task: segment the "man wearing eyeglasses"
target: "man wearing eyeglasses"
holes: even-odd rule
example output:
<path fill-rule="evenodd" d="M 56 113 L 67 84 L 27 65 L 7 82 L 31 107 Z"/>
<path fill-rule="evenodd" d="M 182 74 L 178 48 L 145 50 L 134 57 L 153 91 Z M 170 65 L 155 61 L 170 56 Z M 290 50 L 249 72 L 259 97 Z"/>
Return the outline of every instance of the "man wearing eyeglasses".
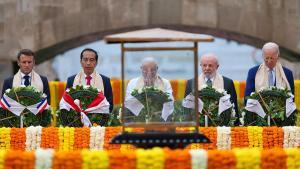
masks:
<path fill-rule="evenodd" d="M 77 85 L 85 85 L 92 86 L 98 89 L 104 93 L 104 95 L 109 103 L 110 105 L 110 109 L 109 107 L 110 112 L 112 111 L 113 107 L 113 96 L 111 84 L 109 78 L 103 75 L 98 73 L 95 69 L 97 65 L 98 61 L 98 55 L 96 51 L 90 48 L 86 48 L 81 52 L 80 57 L 80 62 L 82 67 L 82 71 L 79 72 L 79 73 L 68 78 L 66 88 L 71 88 L 72 86 L 74 87 Z"/>
<path fill-rule="evenodd" d="M 268 42 L 263 46 L 262 50 L 264 61 L 262 64 L 254 67 L 249 70 L 246 83 L 245 97 L 251 95 L 252 92 L 262 90 L 260 89 L 267 88 L 273 86 L 279 87 L 281 88 L 285 88 L 292 91 L 293 95 L 294 93 L 294 80 L 292 72 L 287 68 L 283 67 L 278 60 L 279 60 L 280 50 L 279 52 L 279 47 L 276 43 L 272 42 Z"/>
<path fill-rule="evenodd" d="M 131 94 L 134 89 L 136 89 L 138 90 L 146 86 L 152 87 L 151 86 L 158 88 L 164 92 L 167 92 L 172 99 L 173 99 L 173 97 L 172 93 L 173 93 L 171 85 L 169 81 L 169 80 L 163 78 L 157 74 L 158 68 L 157 62 L 152 57 L 148 57 L 144 59 L 143 58 L 142 64 L 140 68 L 142 73 L 142 76 L 135 78 L 129 81 L 126 92 L 126 98 L 131 97 L 132 97 Z"/>
<path fill-rule="evenodd" d="M 198 90 L 200 90 L 204 87 L 209 86 L 216 89 L 221 90 L 225 90 L 229 95 L 230 93 L 230 99 L 231 101 L 234 105 L 235 112 L 237 112 L 238 112 L 238 108 L 236 91 L 234 85 L 233 80 L 222 75 L 218 73 L 219 63 L 217 56 L 213 53 L 206 53 L 201 56 L 200 64 L 202 71 L 198 78 Z M 187 83 L 185 91 L 185 97 L 191 93 L 193 92 L 194 86 L 194 79 L 191 79 L 187 81 Z M 235 125 L 236 125 L 240 124 L 238 120 L 236 120 Z M 237 113 L 235 113 L 236 117 L 239 118 Z"/>

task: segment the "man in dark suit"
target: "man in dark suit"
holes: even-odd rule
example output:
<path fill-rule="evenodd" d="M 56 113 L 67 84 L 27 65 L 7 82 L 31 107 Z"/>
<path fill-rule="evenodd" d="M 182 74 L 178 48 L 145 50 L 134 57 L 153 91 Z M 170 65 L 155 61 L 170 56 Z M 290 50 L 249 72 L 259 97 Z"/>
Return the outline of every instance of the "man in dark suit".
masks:
<path fill-rule="evenodd" d="M 49 105 L 50 103 L 50 94 L 48 81 L 46 77 L 37 74 L 33 69 L 33 68 L 35 64 L 35 53 L 29 49 L 23 49 L 18 53 L 17 57 L 17 61 L 18 65 L 20 68 L 18 72 L 12 77 L 5 79 L 2 90 L 2 97 L 3 95 L 7 89 L 12 89 L 10 88 L 19 86 L 23 85 L 28 86 L 33 86 L 37 88 L 40 91 L 47 95 L 47 100 Z"/>
<path fill-rule="evenodd" d="M 83 71 L 79 72 L 79 73 L 68 78 L 66 88 L 71 88 L 72 86 L 81 85 L 90 85 L 104 92 L 104 94 L 106 98 L 110 105 L 110 109 L 109 107 L 110 112 L 112 111 L 113 107 L 113 96 L 111 84 L 109 78 L 103 75 L 96 72 L 95 69 L 97 65 L 98 61 L 98 55 L 96 51 L 92 49 L 88 48 L 86 48 L 81 52 L 80 56 L 80 60 Z"/>
<path fill-rule="evenodd" d="M 292 72 L 288 69 L 282 66 L 278 60 L 280 55 L 279 48 L 277 44 L 272 42 L 269 42 L 264 45 L 262 49 L 264 61 L 262 64 L 254 67 L 249 70 L 246 83 L 245 96 L 245 97 L 251 95 L 252 92 L 258 91 L 264 88 L 270 87 L 273 86 L 290 89 L 294 94 L 294 80 Z"/>
<path fill-rule="evenodd" d="M 204 87 L 202 86 L 209 85 L 213 87 L 213 88 L 218 89 L 225 90 L 231 96 L 230 99 L 234 106 L 236 114 L 236 117 L 238 117 L 238 108 L 236 91 L 234 85 L 233 80 L 221 75 L 217 72 L 217 70 L 219 66 L 218 60 L 215 54 L 209 53 L 205 54 L 201 57 L 201 63 L 202 73 L 199 75 L 198 80 L 198 88 L 199 90 Z M 190 79 L 187 83 L 185 92 L 185 96 L 186 96 L 192 92 L 194 88 L 194 79 Z M 239 125 L 238 118 L 234 125 Z"/>

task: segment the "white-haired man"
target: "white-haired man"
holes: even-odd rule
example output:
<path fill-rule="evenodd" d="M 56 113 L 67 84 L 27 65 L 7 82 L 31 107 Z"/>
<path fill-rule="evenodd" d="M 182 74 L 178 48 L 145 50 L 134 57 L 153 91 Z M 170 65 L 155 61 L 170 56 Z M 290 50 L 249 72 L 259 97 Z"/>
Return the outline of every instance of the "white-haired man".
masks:
<path fill-rule="evenodd" d="M 274 86 L 288 89 L 292 91 L 293 94 L 294 92 L 294 80 L 292 72 L 288 69 L 282 66 L 279 61 L 278 62 L 280 53 L 279 48 L 277 44 L 273 42 L 268 42 L 263 46 L 262 50 L 264 61 L 263 63 L 250 69 L 248 73 L 246 84 L 245 97 L 250 95 L 253 91 L 258 91 L 264 88 Z"/>
<path fill-rule="evenodd" d="M 173 93 L 171 85 L 169 81 L 169 80 L 163 78 L 157 74 L 158 68 L 157 62 L 152 57 L 148 57 L 142 60 L 142 64 L 140 68 L 142 73 L 142 76 L 135 78 L 130 80 L 127 86 L 126 94 L 126 98 L 131 97 L 131 94 L 134 89 L 140 89 L 146 86 L 152 86 L 157 88 L 163 91 L 168 93 L 171 98 L 173 98 L 172 92 Z"/>

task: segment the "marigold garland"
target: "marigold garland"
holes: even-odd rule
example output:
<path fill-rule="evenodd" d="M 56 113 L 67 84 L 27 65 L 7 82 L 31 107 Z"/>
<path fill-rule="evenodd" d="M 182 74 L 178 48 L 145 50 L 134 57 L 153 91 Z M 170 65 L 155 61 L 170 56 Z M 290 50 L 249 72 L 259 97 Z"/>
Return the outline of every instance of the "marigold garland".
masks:
<path fill-rule="evenodd" d="M 248 147 L 249 145 L 248 136 L 248 132 L 246 127 L 234 127 L 236 128 L 231 128 L 231 146 L 232 148 L 243 147 Z"/>
<path fill-rule="evenodd" d="M 136 169 L 164 169 L 164 165 L 165 157 L 164 151 L 160 148 L 155 148 L 151 149 L 147 149 L 149 150 L 141 149 L 137 149 L 136 154 L 137 158 L 136 165 Z"/>
<path fill-rule="evenodd" d="M 263 127 L 263 148 L 271 148 L 275 147 L 282 148 L 283 144 L 283 132 L 282 128 L 278 127 Z"/>
<path fill-rule="evenodd" d="M 53 163 L 52 162 L 53 168 L 54 169 L 81 169 L 82 167 L 82 162 L 81 151 L 80 151 L 74 150 L 76 151 L 65 152 L 67 151 L 59 151 L 54 154 Z"/>
<path fill-rule="evenodd" d="M 211 150 L 207 151 L 203 150 L 175 150 L 156 148 L 151 149 L 138 149 L 135 151 L 127 151 L 121 152 L 117 150 L 105 151 L 99 150 L 63 151 L 55 151 L 51 149 L 41 149 L 31 152 L 16 150 L 0 150 L 0 169 L 26 168 L 31 169 L 35 168 L 54 169 L 58 169 L 62 168 L 67 169 L 71 168 L 80 169 L 92 168 L 99 169 L 115 169 L 119 168 L 126 169 L 132 168 L 141 169 L 163 168 L 168 169 L 202 169 L 206 168 L 211 169 L 217 168 L 223 169 L 227 168 L 246 169 L 286 169 L 295 169 L 300 168 L 300 150 L 297 148 L 289 148 L 285 150 L 280 148 L 268 149 L 261 150 L 260 148 L 249 148 L 229 150 Z"/>
<path fill-rule="evenodd" d="M 211 142 L 212 143 L 205 143 L 201 146 L 203 146 L 203 149 L 210 150 L 216 149 L 217 147 L 216 148 L 217 140 L 217 128 L 215 127 L 207 127 L 203 128 L 200 128 L 200 130 L 204 135 L 208 137 Z"/>
<path fill-rule="evenodd" d="M 4 168 L 5 162 L 4 164 L 6 152 L 5 150 L 0 150 L 0 169 L 4 169 Z"/>
<path fill-rule="evenodd" d="M 109 157 L 107 152 L 105 151 L 98 151 L 92 150 L 94 151 L 83 150 L 82 153 L 82 169 L 108 169 L 109 167 Z"/>
<path fill-rule="evenodd" d="M 10 136 L 11 138 L 10 142 L 11 146 L 11 149 L 18 150 L 25 150 L 25 142 L 26 138 L 25 133 L 25 128 L 11 128 Z"/>
<path fill-rule="evenodd" d="M 11 128 L 2 127 L 1 129 L 0 127 L 0 150 L 9 150 L 10 148 L 10 144 L 11 138 L 10 136 Z"/>
<path fill-rule="evenodd" d="M 253 148 L 249 149 L 235 149 L 233 150 L 235 154 L 237 161 L 236 165 L 236 169 L 260 169 L 260 163 L 261 153 L 259 149 L 257 148 Z"/>
<path fill-rule="evenodd" d="M 134 153 L 131 151 L 129 151 L 125 150 L 121 152 L 117 150 L 112 150 L 108 152 L 109 154 L 109 163 L 110 169 L 120 169 L 118 168 L 127 169 L 131 169 L 136 168 L 136 153 Z"/>
<path fill-rule="evenodd" d="M 236 162 L 236 158 L 234 153 L 232 152 L 234 151 L 224 150 L 209 150 L 208 153 L 208 169 L 231 169 L 235 168 Z"/>
<path fill-rule="evenodd" d="M 171 150 L 166 148 L 165 150 L 164 148 L 165 156 L 165 160 L 164 169 L 190 169 L 191 167 L 191 156 L 188 150 L 178 150 L 180 149 L 175 150 Z"/>
<path fill-rule="evenodd" d="M 56 128 L 52 127 L 46 128 L 37 127 L 19 128 L 0 128 L 0 150 L 10 150 L 8 149 L 17 150 L 35 150 L 39 148 L 53 148 L 57 150 L 65 150 L 82 149 L 86 148 L 100 150 L 118 150 L 123 152 L 128 150 L 132 151 L 136 149 L 131 145 L 109 144 L 109 141 L 115 136 L 121 132 L 121 127 L 104 127 L 96 126 L 98 127 L 84 128 L 72 128 L 68 127 L 64 128 Z M 300 146 L 300 127 L 293 126 L 279 127 L 264 127 L 251 126 L 247 127 L 239 127 L 231 128 L 217 127 L 200 128 L 200 131 L 210 139 L 213 142 L 209 144 L 192 144 L 185 149 L 196 149 L 203 148 L 207 150 L 217 149 L 228 149 L 242 147 L 257 147 L 264 149 L 277 147 L 282 148 L 291 148 Z M 178 128 L 177 131 L 182 132 L 189 132 L 195 128 Z M 132 129 L 129 131 L 139 132 L 144 131 L 141 129 Z"/>
<path fill-rule="evenodd" d="M 300 153 L 299 149 L 295 148 L 288 148 L 290 149 L 286 149 L 285 151 L 287 155 L 287 159 L 286 163 L 287 169 L 299 169 L 300 167 Z"/>
<path fill-rule="evenodd" d="M 78 149 L 89 148 L 90 138 L 90 128 L 86 127 L 81 127 L 83 128 L 75 128 L 74 139 L 75 137 L 74 144 L 74 149 Z"/>
<path fill-rule="evenodd" d="M 119 150 L 121 146 L 120 144 L 109 144 L 109 141 L 115 136 L 121 132 L 121 127 L 106 127 L 105 130 L 104 145 L 104 149 L 107 150 L 111 150 L 115 149 Z"/>
<path fill-rule="evenodd" d="M 35 157 L 34 152 L 29 152 L 23 151 L 17 150 L 19 151 L 11 151 L 7 152 L 7 153 L 5 157 L 5 169 L 14 169 L 23 168 L 30 169 L 34 169 L 35 165 Z"/>
<path fill-rule="evenodd" d="M 261 169 L 286 169 L 286 165 L 287 155 L 284 151 L 285 150 L 281 149 L 278 148 L 276 149 L 262 150 L 261 155 L 261 166 L 260 164 Z"/>
<path fill-rule="evenodd" d="M 41 147 L 44 148 L 52 148 L 57 150 L 59 147 L 59 128 L 53 127 L 50 127 L 46 128 L 42 128 L 42 132 Z"/>
<path fill-rule="evenodd" d="M 73 150 L 74 146 L 74 128 L 72 127 L 63 127 L 65 128 L 60 127 L 59 130 L 59 150 Z"/>
<path fill-rule="evenodd" d="M 249 146 L 250 147 L 256 147 L 263 148 L 263 144 L 262 131 L 263 131 L 262 127 L 254 126 L 248 126 L 247 128 L 248 132 Z"/>

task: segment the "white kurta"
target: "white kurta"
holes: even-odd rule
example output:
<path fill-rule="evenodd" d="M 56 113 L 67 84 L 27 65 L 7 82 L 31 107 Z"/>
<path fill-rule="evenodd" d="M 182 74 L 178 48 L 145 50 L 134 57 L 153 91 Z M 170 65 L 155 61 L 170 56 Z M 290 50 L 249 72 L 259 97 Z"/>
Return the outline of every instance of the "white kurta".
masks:
<path fill-rule="evenodd" d="M 132 97 L 131 94 L 134 89 L 136 89 L 137 83 L 139 79 L 139 77 L 135 78 L 129 81 L 128 86 L 127 84 L 126 95 L 125 101 L 126 100 L 131 97 Z M 163 92 L 167 92 L 172 100 L 174 100 L 173 95 L 173 93 L 171 85 L 169 81 L 169 80 L 162 78 L 161 78 L 163 81 L 164 86 L 162 90 Z"/>

